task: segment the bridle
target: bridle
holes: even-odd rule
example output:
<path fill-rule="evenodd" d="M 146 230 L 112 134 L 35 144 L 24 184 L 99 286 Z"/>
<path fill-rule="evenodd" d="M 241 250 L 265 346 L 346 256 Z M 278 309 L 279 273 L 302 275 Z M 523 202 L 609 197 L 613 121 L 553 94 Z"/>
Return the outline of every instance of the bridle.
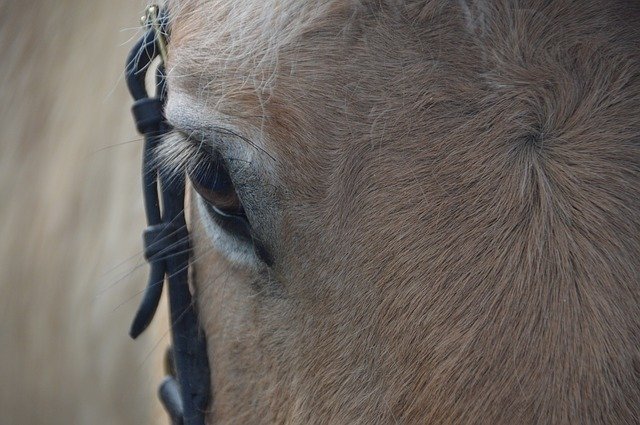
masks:
<path fill-rule="evenodd" d="M 184 214 L 185 180 L 169 176 L 156 166 L 155 152 L 158 145 L 171 129 L 164 116 L 164 107 L 167 98 L 164 69 L 168 36 L 166 29 L 167 15 L 156 6 L 149 6 L 143 19 L 144 34 L 131 51 L 128 57 L 125 71 L 128 88 L 135 101 L 132 110 L 137 129 L 144 137 L 142 174 L 144 202 L 148 226 L 143 233 L 144 255 L 150 266 L 150 274 L 143 298 L 130 329 L 130 334 L 134 339 L 146 329 L 155 315 L 162 293 L 165 277 L 167 281 L 171 323 L 172 347 L 169 351 L 169 374 L 160 385 L 159 396 L 174 425 L 204 425 L 205 410 L 209 404 L 210 392 L 210 374 L 205 339 L 199 323 L 188 281 L 190 252 L 189 237 Z M 146 89 L 145 78 L 151 69 L 151 63 L 158 56 L 161 60 L 155 72 L 155 95 L 151 98 Z"/>

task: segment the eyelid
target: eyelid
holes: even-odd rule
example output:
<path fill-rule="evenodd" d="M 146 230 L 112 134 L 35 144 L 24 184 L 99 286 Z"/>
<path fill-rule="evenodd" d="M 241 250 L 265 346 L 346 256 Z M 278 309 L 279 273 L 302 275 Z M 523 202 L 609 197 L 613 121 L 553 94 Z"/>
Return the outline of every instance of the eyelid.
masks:
<path fill-rule="evenodd" d="M 195 168 L 204 161 L 208 161 L 212 157 L 217 156 L 211 145 L 205 141 L 199 141 L 178 129 L 174 129 L 166 134 L 161 142 L 155 150 L 155 158 L 156 164 L 160 170 L 168 174 L 177 177 L 186 173 L 190 170 Z"/>
<path fill-rule="evenodd" d="M 193 131 L 188 132 L 183 130 L 178 129 L 174 131 L 176 131 L 183 139 L 185 143 L 190 145 L 192 149 L 196 149 L 199 151 L 204 151 L 208 154 L 214 157 L 220 156 L 214 151 L 213 144 L 208 138 L 201 134 L 197 132 Z"/>

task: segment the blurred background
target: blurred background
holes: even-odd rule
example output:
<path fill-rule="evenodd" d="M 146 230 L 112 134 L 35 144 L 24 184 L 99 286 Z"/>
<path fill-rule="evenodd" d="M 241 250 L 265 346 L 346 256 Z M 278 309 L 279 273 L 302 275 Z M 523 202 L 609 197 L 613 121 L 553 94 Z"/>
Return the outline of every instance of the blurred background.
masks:
<path fill-rule="evenodd" d="M 147 267 L 141 254 L 141 234 L 144 224 L 140 183 L 141 142 L 130 117 L 130 101 L 123 78 L 124 63 L 129 48 L 140 33 L 138 25 L 146 3 L 136 0 L 113 0 L 106 2 L 78 0 L 0 0 L 0 383 L 0 424 L 139 424 L 168 423 L 154 395 L 161 376 L 161 359 L 169 340 L 166 316 L 161 316 L 137 342 L 128 338 L 128 328 L 145 283 Z"/>

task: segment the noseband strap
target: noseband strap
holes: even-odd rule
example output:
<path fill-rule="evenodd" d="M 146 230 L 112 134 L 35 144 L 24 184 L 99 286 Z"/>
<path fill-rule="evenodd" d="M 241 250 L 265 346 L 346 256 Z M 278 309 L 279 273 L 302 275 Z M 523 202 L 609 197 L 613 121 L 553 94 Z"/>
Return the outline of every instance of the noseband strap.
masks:
<path fill-rule="evenodd" d="M 142 172 L 144 202 L 148 226 L 143 234 L 144 254 L 150 265 L 150 273 L 148 283 L 129 334 L 135 338 L 147 328 L 154 316 L 158 306 L 166 277 L 170 310 L 172 342 L 172 359 L 176 376 L 167 376 L 159 388 L 159 396 L 170 416 L 174 425 L 202 425 L 210 395 L 210 376 L 205 338 L 200 328 L 188 281 L 190 252 L 189 237 L 184 214 L 184 179 L 170 178 L 159 169 L 155 156 L 157 146 L 171 129 L 164 117 L 164 107 L 167 97 L 165 86 L 164 61 L 166 54 L 166 14 L 160 14 L 157 6 L 150 6 L 144 19 L 146 30 L 129 54 L 125 71 L 127 84 L 134 101 L 132 109 L 137 129 L 144 137 L 143 163 Z M 145 85 L 145 78 L 150 71 L 151 62 L 158 56 L 163 57 L 155 73 L 156 94 L 150 98 Z"/>

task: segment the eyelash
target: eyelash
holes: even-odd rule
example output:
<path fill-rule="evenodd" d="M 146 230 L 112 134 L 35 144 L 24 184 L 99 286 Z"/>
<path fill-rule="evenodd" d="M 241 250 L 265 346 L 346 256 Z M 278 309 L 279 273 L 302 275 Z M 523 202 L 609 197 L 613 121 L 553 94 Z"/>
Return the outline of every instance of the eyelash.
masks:
<path fill-rule="evenodd" d="M 155 153 L 157 163 L 156 165 L 160 171 L 173 178 L 180 178 L 186 174 L 193 170 L 206 170 L 207 167 L 211 167 L 211 153 L 206 151 L 204 143 L 197 144 L 190 140 L 188 135 L 174 129 L 173 131 L 164 136 Z"/>

